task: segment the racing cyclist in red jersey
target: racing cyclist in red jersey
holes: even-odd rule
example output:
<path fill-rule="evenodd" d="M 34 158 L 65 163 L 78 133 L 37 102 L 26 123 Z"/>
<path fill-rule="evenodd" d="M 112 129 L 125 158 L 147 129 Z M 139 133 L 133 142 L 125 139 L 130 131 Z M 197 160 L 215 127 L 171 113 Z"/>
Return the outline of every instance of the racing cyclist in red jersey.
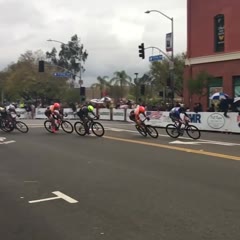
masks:
<path fill-rule="evenodd" d="M 57 119 L 61 119 L 62 117 L 62 115 L 60 113 L 60 104 L 56 102 L 52 105 L 51 105 L 46 109 L 45 114 L 51 122 L 52 124 L 52 132 L 55 133 L 56 131 L 56 125 L 54 120 L 55 120 L 57 116 Z"/>
<path fill-rule="evenodd" d="M 129 116 L 130 120 L 134 121 L 138 126 L 141 126 L 142 121 L 141 121 L 140 117 L 141 113 L 147 120 L 150 120 L 150 118 L 146 116 L 145 111 L 145 107 L 140 105 L 138 105 L 135 110 L 133 110 L 131 111 Z"/>

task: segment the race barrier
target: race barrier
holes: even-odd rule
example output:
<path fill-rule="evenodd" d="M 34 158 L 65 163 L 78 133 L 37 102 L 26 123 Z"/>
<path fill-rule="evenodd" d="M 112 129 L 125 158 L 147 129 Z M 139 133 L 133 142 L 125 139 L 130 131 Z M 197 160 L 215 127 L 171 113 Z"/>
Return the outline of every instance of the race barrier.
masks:
<path fill-rule="evenodd" d="M 240 133 L 240 114 L 237 112 L 229 112 L 226 118 L 222 112 L 201 112 L 197 113 L 193 112 L 188 112 L 189 117 L 190 115 L 191 124 L 196 126 L 201 130 L 210 131 L 229 132 L 236 133 Z M 111 109 L 101 108 L 97 110 L 94 109 L 100 117 L 100 120 L 122 121 L 133 122 L 128 118 L 129 114 L 132 109 Z M 169 112 L 165 111 L 147 111 L 146 115 L 151 119 L 145 123 L 157 127 L 166 127 L 167 124 L 172 123 L 171 119 L 169 117 Z M 45 112 L 46 108 L 36 108 L 36 112 L 35 117 L 37 119 L 46 119 Z M 73 112 L 71 108 L 64 108 L 64 113 L 68 113 L 67 119 L 79 119 L 79 117 Z M 17 112 L 21 114 L 21 118 L 27 118 L 27 112 L 23 109 L 17 109 Z"/>

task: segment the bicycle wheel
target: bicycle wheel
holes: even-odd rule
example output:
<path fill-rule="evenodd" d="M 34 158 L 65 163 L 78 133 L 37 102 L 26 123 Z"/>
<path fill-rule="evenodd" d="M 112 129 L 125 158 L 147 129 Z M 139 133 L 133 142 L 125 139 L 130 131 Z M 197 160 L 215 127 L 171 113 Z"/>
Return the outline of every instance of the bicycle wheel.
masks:
<path fill-rule="evenodd" d="M 197 139 L 199 139 L 201 135 L 200 131 L 197 127 L 192 125 L 188 125 L 186 129 L 186 131 L 189 137 L 196 140 Z"/>
<path fill-rule="evenodd" d="M 86 134 L 86 133 L 83 123 L 79 121 L 77 121 L 76 123 L 75 121 L 74 128 L 77 134 L 81 136 L 85 136 Z"/>
<path fill-rule="evenodd" d="M 173 138 L 175 138 L 179 137 L 180 133 L 177 128 L 174 124 L 168 124 L 166 127 L 166 131 L 169 136 Z"/>
<path fill-rule="evenodd" d="M 158 134 L 159 136 L 158 132 L 155 127 L 147 125 L 145 127 L 148 134 L 153 138 L 158 138 Z"/>
<path fill-rule="evenodd" d="M 1 129 L 5 132 L 10 132 L 14 130 L 14 126 L 13 122 L 5 119 L 6 120 L 2 120 L 1 125 Z"/>
<path fill-rule="evenodd" d="M 91 125 L 91 129 L 94 134 L 99 137 L 102 137 L 104 135 L 105 131 L 105 130 L 101 123 L 97 122 L 92 122 Z"/>
<path fill-rule="evenodd" d="M 69 133 L 69 134 L 73 132 L 73 130 L 74 130 L 72 125 L 69 121 L 63 120 L 61 123 L 61 128 L 62 128 L 64 132 Z"/>
<path fill-rule="evenodd" d="M 44 123 L 44 126 L 47 131 L 51 133 L 53 133 L 52 130 L 52 124 L 50 120 L 46 120 Z"/>
<path fill-rule="evenodd" d="M 135 125 L 135 126 L 137 130 L 142 136 L 146 137 L 147 136 L 147 132 L 145 131 L 146 130 L 141 127 L 137 125 Z"/>
<path fill-rule="evenodd" d="M 16 121 L 15 125 L 17 130 L 23 133 L 27 133 L 29 130 L 28 126 L 24 123 L 20 121 Z"/>

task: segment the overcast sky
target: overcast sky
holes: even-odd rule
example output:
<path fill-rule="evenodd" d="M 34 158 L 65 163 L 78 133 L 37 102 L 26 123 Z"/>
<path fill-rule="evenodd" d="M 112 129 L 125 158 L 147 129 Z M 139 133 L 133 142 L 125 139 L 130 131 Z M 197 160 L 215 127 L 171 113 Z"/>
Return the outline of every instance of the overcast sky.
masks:
<path fill-rule="evenodd" d="M 166 1 L 160 0 L 123 0 L 119 1 L 113 0 L 90 0 L 86 1 L 78 0 L 0 0 L 0 49 L 0 72 L 12 62 L 16 62 L 21 54 L 24 54 L 27 50 L 36 51 L 40 49 L 45 52 L 50 50 L 54 47 L 60 50 L 60 44 L 53 42 L 47 42 L 46 39 L 53 39 L 67 43 L 73 35 L 77 34 L 89 54 L 88 58 L 85 65 L 86 71 L 83 75 L 84 86 L 88 86 L 96 81 L 97 76 L 107 76 L 112 77 L 114 71 L 126 70 L 127 74 L 134 78 L 134 72 L 138 72 L 140 76 L 149 69 L 149 64 L 148 57 L 152 55 L 159 55 L 157 51 L 152 52 L 151 50 L 146 51 L 146 57 L 143 61 L 138 55 L 138 45 L 144 41 L 146 47 L 151 46 L 155 46 L 165 51 L 165 37 L 166 33 L 171 32 L 171 21 L 160 14 L 155 12 L 148 14 L 143 13 L 147 10 L 158 10 L 164 13 L 170 17 L 174 17 L 174 42 L 175 54 L 186 51 L 186 0 L 170 0 Z"/>

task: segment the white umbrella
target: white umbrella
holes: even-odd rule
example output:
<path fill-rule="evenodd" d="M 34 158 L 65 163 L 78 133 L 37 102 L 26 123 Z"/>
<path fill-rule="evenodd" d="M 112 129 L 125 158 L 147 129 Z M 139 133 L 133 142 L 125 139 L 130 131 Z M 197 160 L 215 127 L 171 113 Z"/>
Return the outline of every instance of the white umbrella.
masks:
<path fill-rule="evenodd" d="M 214 93 L 210 98 L 210 99 L 215 100 L 226 99 L 230 98 L 228 94 L 220 92 L 216 92 L 218 93 Z"/>
<path fill-rule="evenodd" d="M 240 97 L 235 97 L 234 99 L 234 103 L 238 102 L 239 100 L 240 102 Z"/>
<path fill-rule="evenodd" d="M 90 102 L 93 103 L 99 103 L 101 101 L 98 99 L 91 99 Z"/>

